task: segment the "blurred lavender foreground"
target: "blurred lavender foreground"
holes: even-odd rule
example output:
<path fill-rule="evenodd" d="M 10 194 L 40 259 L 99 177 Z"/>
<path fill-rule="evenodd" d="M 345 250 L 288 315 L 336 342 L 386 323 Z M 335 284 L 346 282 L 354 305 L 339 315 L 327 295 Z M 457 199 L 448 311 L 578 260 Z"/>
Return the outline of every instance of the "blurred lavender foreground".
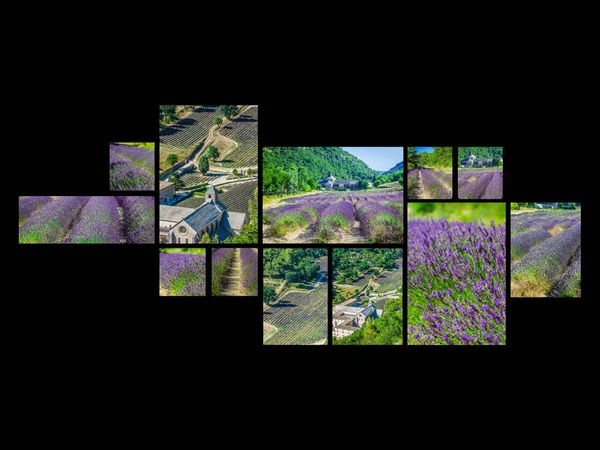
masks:
<path fill-rule="evenodd" d="M 495 225 L 492 220 L 489 227 L 477 222 L 466 223 L 439 220 L 409 220 L 408 261 L 408 344 L 459 344 L 492 345 L 505 344 L 506 336 L 506 229 L 504 224 Z"/>

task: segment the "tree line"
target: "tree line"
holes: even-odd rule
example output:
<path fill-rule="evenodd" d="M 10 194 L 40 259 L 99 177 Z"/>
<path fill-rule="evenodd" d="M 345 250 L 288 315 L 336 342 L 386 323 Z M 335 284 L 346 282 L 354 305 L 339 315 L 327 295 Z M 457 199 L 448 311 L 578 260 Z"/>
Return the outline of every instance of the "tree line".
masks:
<path fill-rule="evenodd" d="M 417 153 L 417 147 L 407 147 L 407 167 L 409 171 L 419 167 L 432 168 L 443 168 L 452 167 L 452 147 L 433 147 L 433 152 L 425 152 Z"/>

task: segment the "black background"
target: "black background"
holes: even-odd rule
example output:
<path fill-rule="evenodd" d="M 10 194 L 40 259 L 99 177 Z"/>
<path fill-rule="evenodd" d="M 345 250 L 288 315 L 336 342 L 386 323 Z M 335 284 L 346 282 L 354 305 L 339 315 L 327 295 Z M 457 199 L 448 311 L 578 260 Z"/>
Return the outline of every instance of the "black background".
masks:
<path fill-rule="evenodd" d="M 248 358 L 257 363 L 246 367 L 252 372 L 267 368 L 269 364 L 306 370 L 315 363 L 328 370 L 357 356 L 398 365 L 404 372 L 419 371 L 419 364 L 454 364 L 471 361 L 485 361 L 499 370 L 509 364 L 533 364 L 547 359 L 572 358 L 579 349 L 592 345 L 593 319 L 589 270 L 583 278 L 581 299 L 508 299 L 507 322 L 507 347 L 451 348 L 409 347 L 380 348 L 284 347 L 273 350 L 262 347 L 261 298 L 162 298 L 158 296 L 158 245 L 18 245 L 16 228 L 10 238 L 18 259 L 8 272 L 8 283 L 19 287 L 12 296 L 17 307 L 15 321 L 31 344 L 32 358 L 72 358 L 103 357 L 124 364 L 167 356 L 196 363 L 213 372 Z M 108 195 L 108 141 L 158 141 L 158 104 L 259 104 L 259 145 L 372 146 L 442 145 L 447 146 L 504 146 L 505 201 L 583 201 L 583 217 L 592 206 L 584 201 L 584 168 L 575 169 L 562 162 L 580 150 L 571 136 L 564 136 L 550 104 L 509 104 L 498 98 L 472 102 L 458 98 L 408 104 L 402 98 L 354 97 L 351 90 L 341 101 L 324 95 L 293 98 L 279 91 L 254 96 L 241 89 L 212 89 L 206 92 L 181 86 L 163 89 L 161 93 L 119 90 L 88 95 L 79 102 L 55 104 L 48 112 L 47 121 L 38 127 L 25 151 L 32 157 L 23 174 L 13 174 L 18 189 L 13 190 L 12 205 L 16 210 L 19 195 Z M 588 224 L 583 220 L 583 240 L 588 241 Z M 586 246 L 583 268 L 592 262 Z"/>

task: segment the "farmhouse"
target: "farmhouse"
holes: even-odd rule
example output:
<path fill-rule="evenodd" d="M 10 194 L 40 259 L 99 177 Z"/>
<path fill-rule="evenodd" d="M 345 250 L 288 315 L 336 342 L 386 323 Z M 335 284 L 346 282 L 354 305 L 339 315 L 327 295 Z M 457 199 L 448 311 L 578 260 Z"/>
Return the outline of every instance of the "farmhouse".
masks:
<path fill-rule="evenodd" d="M 370 317 L 374 319 L 379 317 L 383 314 L 383 310 L 377 310 L 372 303 L 370 299 L 367 308 L 359 307 L 336 306 L 333 312 L 333 336 L 337 338 L 341 338 L 349 335 L 360 329 L 365 324 L 366 320 Z"/>
<path fill-rule="evenodd" d="M 338 180 L 333 176 L 329 170 L 327 178 L 317 181 L 323 190 L 338 190 L 351 189 L 353 190 L 358 189 L 359 180 Z"/>
<path fill-rule="evenodd" d="M 488 167 L 493 166 L 493 158 L 478 158 L 471 152 L 466 158 L 461 159 L 460 164 L 465 167 Z"/>
<path fill-rule="evenodd" d="M 226 206 L 218 200 L 218 194 L 213 185 L 208 185 L 205 195 L 205 202 L 196 209 L 174 206 L 160 205 L 160 242 L 175 244 L 197 244 L 205 233 L 212 237 L 216 234 L 222 240 L 239 233 L 247 220 L 246 213 L 228 212 Z"/>
<path fill-rule="evenodd" d="M 174 198 L 175 192 L 175 187 L 174 183 L 166 181 L 160 181 L 159 190 L 160 188 L 160 204 L 167 204 Z"/>

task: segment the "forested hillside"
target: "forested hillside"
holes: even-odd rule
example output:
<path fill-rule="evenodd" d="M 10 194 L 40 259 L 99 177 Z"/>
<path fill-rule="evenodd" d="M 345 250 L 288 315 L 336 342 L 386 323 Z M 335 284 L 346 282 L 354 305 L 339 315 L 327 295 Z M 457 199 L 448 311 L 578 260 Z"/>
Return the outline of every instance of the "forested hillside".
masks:
<path fill-rule="evenodd" d="M 500 159 L 503 158 L 503 147 L 458 147 L 458 161 L 468 156 L 471 151 L 476 157 L 481 158 L 496 158 Z"/>
<path fill-rule="evenodd" d="M 395 173 L 397 171 L 402 171 L 404 168 L 404 163 L 405 162 L 401 161 L 392 168 L 389 170 L 382 173 L 382 174 L 386 175 Z"/>
<path fill-rule="evenodd" d="M 279 148 L 263 148 L 263 169 L 265 173 L 275 167 L 285 170 L 291 166 L 302 167 L 306 169 L 308 177 L 317 180 L 323 179 L 327 176 L 327 172 L 331 171 L 334 177 L 338 179 L 371 180 L 376 172 L 355 156 L 338 147 L 283 147 Z"/>

